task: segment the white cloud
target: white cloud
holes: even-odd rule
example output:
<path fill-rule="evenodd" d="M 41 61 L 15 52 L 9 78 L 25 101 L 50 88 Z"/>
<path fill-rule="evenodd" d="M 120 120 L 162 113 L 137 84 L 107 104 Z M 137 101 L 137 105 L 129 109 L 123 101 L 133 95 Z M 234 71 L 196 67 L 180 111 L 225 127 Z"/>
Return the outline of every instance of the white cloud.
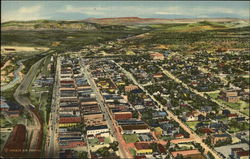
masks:
<path fill-rule="evenodd" d="M 247 17 L 249 14 L 249 10 L 239 10 L 230 8 L 216 7 L 191 7 L 189 8 L 177 6 L 171 6 L 151 7 L 133 6 L 127 7 L 129 6 L 122 6 L 117 7 L 113 6 L 105 7 L 84 7 L 78 6 L 66 5 L 63 10 L 58 11 L 60 12 L 69 13 L 78 13 L 93 16 L 99 16 L 104 17 L 117 16 L 115 17 L 122 16 L 142 16 L 144 17 L 149 16 L 153 14 L 160 15 L 174 15 L 193 16 L 197 16 L 195 17 L 202 15 L 208 17 L 210 16 L 208 15 L 221 14 L 234 14 L 240 16 Z"/>
<path fill-rule="evenodd" d="M 42 8 L 42 6 L 40 5 L 34 5 L 36 6 L 26 7 L 22 7 L 17 11 L 22 14 L 23 14 L 38 13 Z"/>
<path fill-rule="evenodd" d="M 34 5 L 36 6 L 26 7 L 22 7 L 17 10 L 13 10 L 7 11 L 2 12 L 1 19 L 2 22 L 10 21 L 14 20 L 21 21 L 35 20 L 42 19 L 47 19 L 50 17 L 44 16 L 42 15 L 43 11 L 43 7 L 40 5 Z"/>

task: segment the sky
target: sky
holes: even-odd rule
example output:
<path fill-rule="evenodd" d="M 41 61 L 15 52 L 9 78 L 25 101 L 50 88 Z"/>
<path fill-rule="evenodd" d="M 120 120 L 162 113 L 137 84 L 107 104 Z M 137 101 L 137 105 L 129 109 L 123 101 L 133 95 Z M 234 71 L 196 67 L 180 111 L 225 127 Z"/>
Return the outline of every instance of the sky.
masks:
<path fill-rule="evenodd" d="M 42 19 L 61 20 L 80 20 L 90 18 L 99 18 L 122 17 L 130 17 L 153 18 L 165 18 L 169 19 L 180 18 L 240 18 L 249 19 L 249 15 L 250 1 L 178 1 L 110 1 L 1 1 L 1 22 L 4 22 L 12 20 L 18 20 L 22 21 Z"/>

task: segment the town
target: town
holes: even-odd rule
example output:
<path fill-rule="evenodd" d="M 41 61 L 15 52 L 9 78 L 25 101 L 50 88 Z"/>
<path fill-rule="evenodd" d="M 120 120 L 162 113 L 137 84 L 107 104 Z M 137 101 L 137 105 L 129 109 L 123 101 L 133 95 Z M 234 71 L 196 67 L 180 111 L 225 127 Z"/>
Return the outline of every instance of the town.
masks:
<path fill-rule="evenodd" d="M 4 14 L 15 12 L 15 16 L 3 16 L 10 19 L 1 22 L 1 78 L 0 115 L 0 158 L 49 158 L 100 159 L 248 159 L 249 155 L 250 69 L 250 56 L 249 51 L 250 35 L 249 16 L 244 15 L 250 11 L 245 2 L 210 2 L 204 5 L 199 2 L 174 2 L 161 2 L 153 3 L 144 1 L 136 2 L 105 2 L 100 5 L 95 2 L 53 2 L 34 2 L 28 7 L 22 2 L 16 4 L 12 2 L 4 3 Z M 35 10 L 44 10 L 43 17 L 25 20 L 41 14 L 31 14 Z M 174 6 L 167 9 L 162 6 Z M 20 16 L 25 15 L 24 21 Z M 198 12 L 192 16 L 194 10 Z M 133 9 L 136 5 L 139 9 Z M 113 16 L 108 15 L 112 11 Z M 33 3 L 38 5 L 32 7 Z M 16 7 L 16 11 L 11 10 Z M 117 16 L 122 13 L 122 17 Z"/>

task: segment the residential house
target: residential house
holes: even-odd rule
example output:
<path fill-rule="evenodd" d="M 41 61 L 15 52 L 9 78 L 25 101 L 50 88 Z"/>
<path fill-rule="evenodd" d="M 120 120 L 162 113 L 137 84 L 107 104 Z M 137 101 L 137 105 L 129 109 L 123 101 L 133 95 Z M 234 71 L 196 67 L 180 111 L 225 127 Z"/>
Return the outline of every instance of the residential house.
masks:
<path fill-rule="evenodd" d="M 157 53 L 152 53 L 150 54 L 150 58 L 154 60 L 164 60 L 164 55 L 160 53 L 155 52 Z"/>
<path fill-rule="evenodd" d="M 225 133 L 221 134 L 215 134 L 211 136 L 212 145 L 213 143 L 214 145 L 219 141 L 225 141 L 231 138 L 231 136 L 229 134 Z"/>

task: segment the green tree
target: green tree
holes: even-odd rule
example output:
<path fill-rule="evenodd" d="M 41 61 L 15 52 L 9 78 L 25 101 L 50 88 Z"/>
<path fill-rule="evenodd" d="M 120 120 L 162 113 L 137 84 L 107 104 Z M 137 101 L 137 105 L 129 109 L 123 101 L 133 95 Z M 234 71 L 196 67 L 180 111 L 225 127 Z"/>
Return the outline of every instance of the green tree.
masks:
<path fill-rule="evenodd" d="M 98 155 L 99 154 L 103 157 L 109 157 L 110 155 L 109 148 L 107 147 L 101 147 L 103 148 L 99 148 L 97 151 Z"/>
<path fill-rule="evenodd" d="M 78 154 L 78 158 L 81 159 L 88 159 L 88 153 L 85 151 L 80 152 Z"/>
<path fill-rule="evenodd" d="M 113 141 L 115 142 L 108 144 L 110 145 L 109 148 L 110 148 L 114 151 L 118 151 L 118 147 L 119 143 L 117 141 Z"/>

